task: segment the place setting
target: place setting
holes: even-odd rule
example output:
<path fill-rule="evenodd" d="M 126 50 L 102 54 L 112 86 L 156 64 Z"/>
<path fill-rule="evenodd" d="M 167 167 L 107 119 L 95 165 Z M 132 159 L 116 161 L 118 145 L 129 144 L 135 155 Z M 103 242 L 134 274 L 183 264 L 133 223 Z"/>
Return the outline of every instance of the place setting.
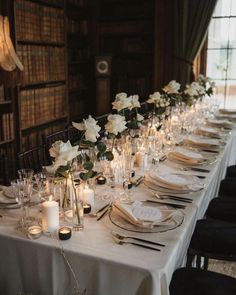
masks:
<path fill-rule="evenodd" d="M 164 204 L 153 203 L 146 201 L 135 201 L 129 204 L 125 204 L 120 202 L 113 202 L 112 207 L 109 213 L 109 218 L 112 223 L 117 227 L 125 230 L 130 232 L 151 233 L 163 232 L 171 230 L 181 225 L 184 219 L 184 212 L 180 208 L 178 209 L 172 207 Z"/>

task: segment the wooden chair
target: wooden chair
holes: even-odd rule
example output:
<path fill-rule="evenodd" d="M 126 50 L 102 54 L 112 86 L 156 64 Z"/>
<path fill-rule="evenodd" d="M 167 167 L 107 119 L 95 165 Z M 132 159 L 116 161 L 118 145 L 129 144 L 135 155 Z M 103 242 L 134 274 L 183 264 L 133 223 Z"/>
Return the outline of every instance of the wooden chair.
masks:
<path fill-rule="evenodd" d="M 65 142 L 67 142 L 69 138 L 68 134 L 68 130 L 66 127 L 66 129 L 59 131 L 56 132 L 48 135 L 42 135 L 42 140 L 45 150 L 46 160 L 49 165 L 51 162 L 51 158 L 49 152 L 49 150 L 53 143 L 59 140 L 61 140 Z"/>
<path fill-rule="evenodd" d="M 7 157 L 4 155 L 0 155 L 0 184 L 3 185 L 9 185 L 9 175 L 8 166 Z"/>
<path fill-rule="evenodd" d="M 42 170 L 42 166 L 44 166 L 48 164 L 47 160 L 46 159 L 45 150 L 44 146 L 39 146 L 18 154 L 18 165 L 20 169 L 27 168 L 33 169 L 35 173 L 36 172 L 40 172 Z"/>

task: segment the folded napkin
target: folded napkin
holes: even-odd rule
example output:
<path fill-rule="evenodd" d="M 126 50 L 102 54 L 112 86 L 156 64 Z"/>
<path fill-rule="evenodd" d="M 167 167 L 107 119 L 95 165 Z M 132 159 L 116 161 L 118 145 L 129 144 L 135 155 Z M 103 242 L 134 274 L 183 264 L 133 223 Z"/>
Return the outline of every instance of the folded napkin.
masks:
<path fill-rule="evenodd" d="M 235 114 L 236 116 L 236 109 L 219 109 L 219 112 L 223 114 Z"/>
<path fill-rule="evenodd" d="M 149 182 L 160 187 L 178 191 L 189 190 L 190 186 L 195 183 L 195 178 L 190 176 L 174 174 L 175 173 L 161 174 L 157 174 L 154 172 L 149 172 L 145 177 L 145 181 Z"/>
<path fill-rule="evenodd" d="M 210 137 L 213 136 L 211 137 L 218 136 L 216 137 L 220 136 L 219 131 L 218 129 L 217 131 L 217 129 L 204 126 L 202 126 L 195 130 L 195 133 L 198 134 L 202 135 L 206 135 Z"/>
<path fill-rule="evenodd" d="M 185 144 L 190 145 L 194 147 L 207 148 L 214 148 L 219 147 L 221 143 L 220 142 L 218 139 L 208 138 L 197 136 L 192 135 L 185 139 Z"/>
<path fill-rule="evenodd" d="M 112 208 L 113 212 L 117 213 L 116 214 L 130 223 L 138 227 L 145 228 L 151 228 L 155 226 L 162 225 L 169 225 L 171 221 L 170 222 L 171 216 L 172 218 L 174 214 L 178 214 L 177 210 L 175 211 L 167 209 L 148 206 L 143 205 L 143 203 L 138 201 L 133 202 L 135 203 L 129 204 L 125 204 L 118 202 L 113 203 Z"/>
<path fill-rule="evenodd" d="M 225 128 L 233 128 L 234 124 L 231 122 L 225 119 L 220 120 L 214 119 L 208 119 L 207 121 L 208 125 L 213 126 L 215 126 Z"/>
<path fill-rule="evenodd" d="M 204 160 L 203 156 L 199 153 L 194 151 L 190 151 L 190 150 L 184 148 L 178 147 L 173 151 L 168 154 L 168 158 L 171 159 L 176 160 L 192 165 L 202 163 Z"/>

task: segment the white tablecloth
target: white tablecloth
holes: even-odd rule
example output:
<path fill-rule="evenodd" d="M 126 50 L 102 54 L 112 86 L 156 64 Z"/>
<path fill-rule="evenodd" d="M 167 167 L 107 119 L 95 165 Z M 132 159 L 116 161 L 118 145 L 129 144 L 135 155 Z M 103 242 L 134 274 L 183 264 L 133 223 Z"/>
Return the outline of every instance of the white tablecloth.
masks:
<path fill-rule="evenodd" d="M 60 295 L 73 294 L 74 281 L 73 276 L 61 253 L 61 246 L 65 251 L 66 255 L 79 282 L 80 291 L 86 289 L 86 294 L 103 295 L 137 294 L 154 295 L 168 295 L 168 287 L 173 271 L 183 263 L 195 224 L 197 219 L 202 217 L 211 199 L 216 196 L 220 180 L 224 177 L 227 166 L 236 163 L 236 138 L 234 130 L 229 138 L 225 147 L 220 154 L 217 161 L 208 167 L 211 171 L 205 181 L 206 185 L 204 190 L 188 195 L 194 199 L 194 203 L 186 206 L 184 222 L 179 228 L 163 233 L 137 234 L 137 236 L 166 244 L 165 248 L 158 252 L 130 245 L 118 245 L 114 243 L 111 234 L 112 229 L 125 234 L 129 233 L 114 226 L 110 221 L 108 215 L 98 222 L 90 216 L 85 218 L 84 232 L 74 232 L 71 240 L 60 242 L 44 235 L 39 240 L 30 240 L 14 228 L 14 219 L 7 218 L 4 211 L 0 212 L 3 216 L 0 221 L 0 294 L 9 295 L 21 294 L 44 295 Z M 140 187 L 133 189 L 133 198 L 146 199 L 148 193 Z M 14 215 L 13 209 L 10 213 Z"/>

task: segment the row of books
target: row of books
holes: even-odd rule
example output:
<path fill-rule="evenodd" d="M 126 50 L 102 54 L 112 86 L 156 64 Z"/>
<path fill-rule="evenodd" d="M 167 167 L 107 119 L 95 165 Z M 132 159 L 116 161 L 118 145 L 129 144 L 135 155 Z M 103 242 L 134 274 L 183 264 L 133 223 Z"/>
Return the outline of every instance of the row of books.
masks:
<path fill-rule="evenodd" d="M 12 140 L 14 137 L 13 117 L 13 113 L 5 113 L 1 115 L 0 120 L 0 141 L 5 141 Z"/>
<path fill-rule="evenodd" d="M 2 84 L 0 87 L 0 101 L 4 101 L 5 100 L 4 91 L 4 87 Z"/>
<path fill-rule="evenodd" d="M 20 92 L 20 110 L 21 128 L 24 129 L 56 120 L 66 116 L 67 109 L 66 104 L 67 106 L 66 95 L 66 90 L 65 85 L 59 85 L 59 86 L 43 88 L 24 90 Z"/>
<path fill-rule="evenodd" d="M 64 10 L 46 6 L 24 0 L 15 0 L 16 16 L 15 15 L 16 22 L 16 32 L 18 40 L 35 41 L 48 42 L 64 43 L 65 41 L 64 30 L 65 26 L 64 15 Z"/>
<path fill-rule="evenodd" d="M 83 20 L 77 21 L 70 19 L 68 19 L 67 24 L 67 32 L 70 33 L 74 33 L 82 35 L 88 35 L 88 22 L 87 20 Z"/>
<path fill-rule="evenodd" d="M 17 51 L 18 55 L 24 66 L 24 71 L 21 72 L 21 84 L 26 85 L 32 83 L 63 80 L 65 79 L 65 48 L 47 46 L 33 45 L 19 45 Z"/>
<path fill-rule="evenodd" d="M 31 149 L 32 147 L 39 146 L 42 144 L 42 135 L 46 135 L 51 134 L 55 132 L 59 131 L 65 128 L 66 127 L 66 123 L 64 122 L 58 122 L 52 125 L 48 126 L 47 126 L 44 128 L 39 129 L 31 131 L 32 132 L 23 135 L 22 138 L 22 142 L 21 147 L 22 151 L 25 151 Z"/>

